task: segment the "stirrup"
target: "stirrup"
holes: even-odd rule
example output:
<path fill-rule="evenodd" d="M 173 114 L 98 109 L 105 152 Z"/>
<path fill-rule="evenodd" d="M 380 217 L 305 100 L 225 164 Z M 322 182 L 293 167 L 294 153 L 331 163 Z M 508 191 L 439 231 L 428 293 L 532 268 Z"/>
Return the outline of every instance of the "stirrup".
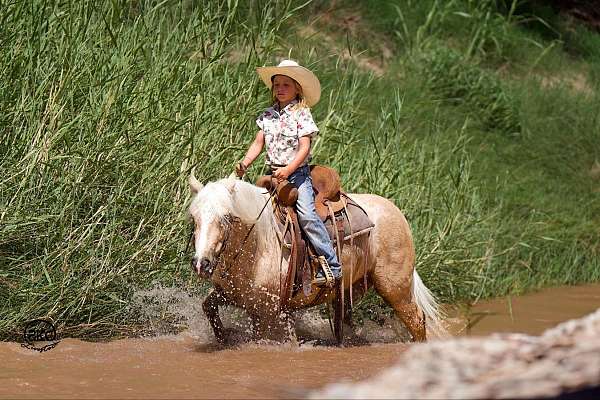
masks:
<path fill-rule="evenodd" d="M 330 267 L 326 260 L 324 256 L 317 256 L 317 260 L 324 273 L 324 277 L 321 277 L 313 279 L 312 283 L 318 286 L 323 286 L 332 287 L 334 284 L 334 277 Z"/>

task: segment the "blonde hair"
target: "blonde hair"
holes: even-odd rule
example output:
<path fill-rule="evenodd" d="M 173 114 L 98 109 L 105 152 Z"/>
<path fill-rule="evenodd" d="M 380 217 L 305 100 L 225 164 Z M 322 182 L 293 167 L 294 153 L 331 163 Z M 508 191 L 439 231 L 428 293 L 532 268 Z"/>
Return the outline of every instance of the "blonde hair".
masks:
<path fill-rule="evenodd" d="M 296 96 L 297 104 L 292 107 L 292 110 L 299 110 L 305 108 L 310 108 L 306 102 L 305 97 L 304 99 L 303 91 L 302 87 L 297 81 L 290 77 L 293 81 L 298 92 Z M 271 104 L 275 104 L 277 101 L 273 86 L 271 88 Z M 275 76 L 274 74 L 271 78 L 272 82 Z"/>

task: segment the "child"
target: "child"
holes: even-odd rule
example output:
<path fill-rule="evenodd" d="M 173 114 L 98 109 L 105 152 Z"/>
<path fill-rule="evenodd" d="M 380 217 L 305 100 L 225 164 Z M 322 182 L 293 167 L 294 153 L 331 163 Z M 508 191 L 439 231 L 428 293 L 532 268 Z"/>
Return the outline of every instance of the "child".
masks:
<path fill-rule="evenodd" d="M 311 139 L 318 134 L 318 128 L 314 122 L 309 108 L 320 100 L 320 83 L 317 77 L 309 70 L 290 60 L 284 60 L 278 66 L 257 68 L 257 72 L 263 81 L 271 90 L 273 104 L 262 113 L 256 121 L 260 129 L 242 161 L 236 165 L 236 174 L 241 178 L 247 169 L 258 156 L 266 143 L 266 163 L 271 168 L 272 174 L 278 181 L 287 180 L 298 189 L 298 199 L 296 205 L 300 226 L 309 240 L 318 256 L 324 256 L 336 280 L 341 278 L 342 270 L 324 224 L 316 212 L 311 178 L 308 163 L 310 159 Z M 316 283 L 323 283 L 325 278 L 322 270 L 317 275 Z"/>

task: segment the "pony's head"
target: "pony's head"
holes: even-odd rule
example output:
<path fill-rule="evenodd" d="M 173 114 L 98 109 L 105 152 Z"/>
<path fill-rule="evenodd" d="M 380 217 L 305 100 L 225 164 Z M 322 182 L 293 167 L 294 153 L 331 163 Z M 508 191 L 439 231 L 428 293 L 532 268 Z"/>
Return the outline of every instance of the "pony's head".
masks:
<path fill-rule="evenodd" d="M 193 197 L 189 209 L 189 214 L 194 224 L 193 236 L 194 240 L 194 255 L 191 261 L 191 267 L 201 277 L 210 279 L 219 260 L 219 257 L 227 245 L 232 231 L 232 222 L 237 219 L 246 224 L 256 224 L 257 233 L 268 229 L 269 219 L 263 216 L 257 221 L 256 219 L 268 196 L 255 186 L 237 179 L 227 178 L 204 185 L 195 178 L 193 172 L 188 180 Z M 270 207 L 264 214 L 271 213 Z"/>

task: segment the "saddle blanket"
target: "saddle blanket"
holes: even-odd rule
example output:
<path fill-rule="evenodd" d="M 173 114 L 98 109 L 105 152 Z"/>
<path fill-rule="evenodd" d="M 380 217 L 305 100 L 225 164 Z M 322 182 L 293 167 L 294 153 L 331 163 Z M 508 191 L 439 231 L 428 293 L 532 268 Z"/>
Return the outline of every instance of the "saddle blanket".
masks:
<path fill-rule="evenodd" d="M 344 235 L 343 242 L 349 241 L 353 237 L 357 237 L 369 232 L 374 228 L 374 224 L 368 216 L 365 210 L 361 207 L 352 199 L 343 193 L 342 196 L 346 197 L 346 208 L 335 213 L 336 224 L 329 215 L 325 221 L 325 225 L 329 234 L 330 239 L 334 242 L 337 228 L 337 223 L 343 223 Z M 284 246 L 290 249 L 292 241 L 290 230 L 288 229 L 283 239 Z M 285 221 L 278 221 L 279 231 L 283 231 L 284 227 Z"/>

